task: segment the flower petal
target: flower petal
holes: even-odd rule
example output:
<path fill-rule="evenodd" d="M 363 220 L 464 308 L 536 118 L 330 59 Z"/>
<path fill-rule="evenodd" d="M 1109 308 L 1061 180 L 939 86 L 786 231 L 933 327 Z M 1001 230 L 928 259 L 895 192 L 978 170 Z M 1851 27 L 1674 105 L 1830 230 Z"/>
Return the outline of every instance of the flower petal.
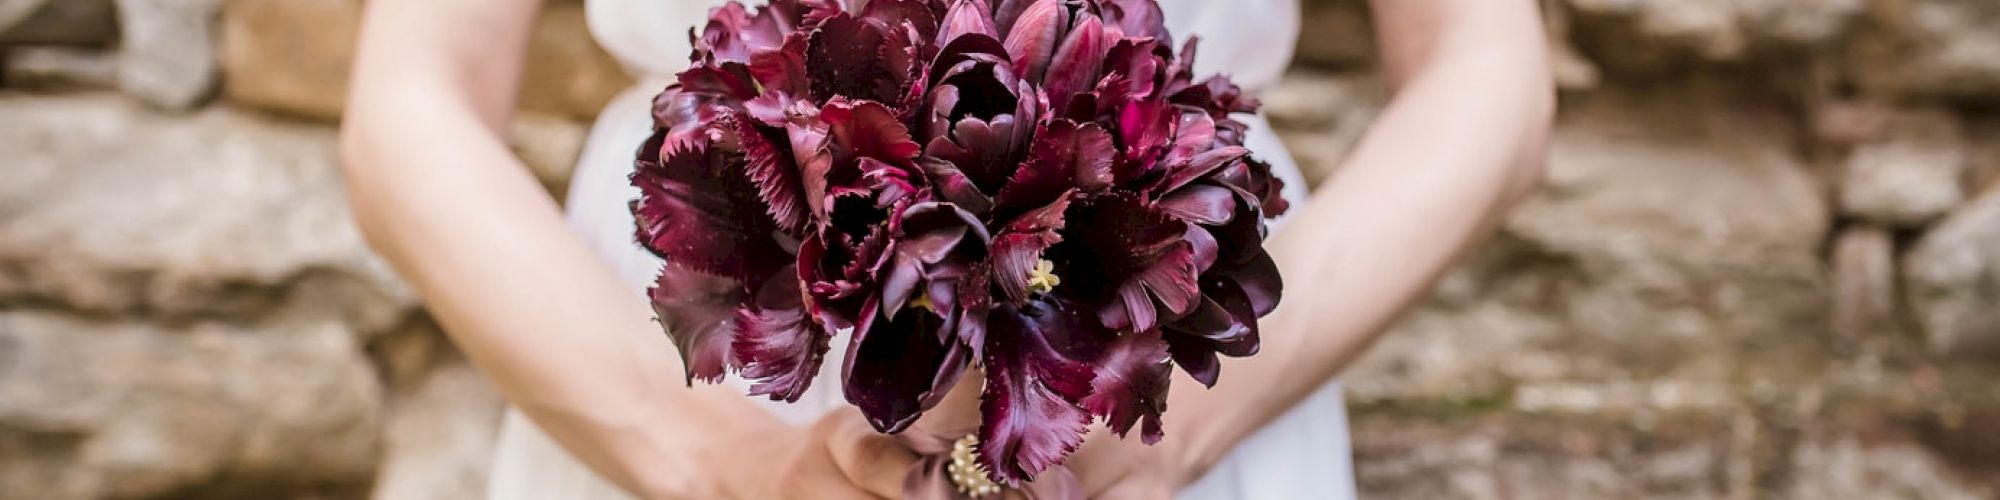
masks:
<path fill-rule="evenodd" d="M 1184 239 L 1186 224 L 1152 208 L 1132 194 L 1116 193 L 1087 198 L 1071 206 L 1065 215 L 1068 223 L 1062 235 L 1063 243 L 1050 251 L 1070 295 L 1098 308 L 1099 318 L 1106 326 L 1123 331 L 1150 330 L 1159 319 L 1154 304 L 1165 305 L 1172 317 L 1185 313 L 1192 305 L 1197 292 L 1193 247 Z"/>
<path fill-rule="evenodd" d="M 764 284 L 752 303 L 736 311 L 736 334 L 733 347 L 743 377 L 756 382 L 749 388 L 752 395 L 765 395 L 776 401 L 797 402 L 810 385 L 828 348 L 829 333 L 808 316 L 795 269 L 785 269 Z"/>
<path fill-rule="evenodd" d="M 1071 193 L 1065 192 L 1048 205 L 1027 212 L 1015 218 L 996 236 L 989 252 L 988 263 L 993 283 L 1005 299 L 1013 303 L 1020 303 L 1029 299 L 1029 276 L 1044 251 L 1062 241 L 1061 232 L 1065 225 L 1064 215 L 1070 205 Z"/>
<path fill-rule="evenodd" d="M 1228 223 L 1237 211 L 1237 194 L 1228 188 L 1210 185 L 1192 185 L 1174 192 L 1161 199 L 1157 204 L 1161 211 L 1185 221 L 1212 226 Z"/>
<path fill-rule="evenodd" d="M 1113 182 L 1112 166 L 1117 153 L 1110 134 L 1094 123 L 1077 124 L 1068 120 L 1058 119 L 1047 123 L 1037 132 L 1027 160 L 1015 172 L 996 200 L 1000 209 L 1016 211 L 1046 205 L 1066 191 L 1093 192 L 1108 188 Z"/>
<path fill-rule="evenodd" d="M 984 361 L 987 385 L 982 399 L 979 460 L 999 483 L 1017 485 L 1051 466 L 1061 463 L 1080 444 L 1091 415 L 1075 402 L 1089 394 L 1094 373 L 1086 360 L 1077 359 L 1057 347 L 1068 343 L 1061 337 L 1081 332 L 1083 327 L 1073 309 L 1054 302 L 1034 301 L 1019 307 L 1008 305 L 997 307 L 989 318 L 989 344 Z"/>
<path fill-rule="evenodd" d="M 698 380 L 712 383 L 721 380 L 732 360 L 731 346 L 735 329 L 733 312 L 745 294 L 742 285 L 735 279 L 705 273 L 669 262 L 649 290 L 649 297 L 659 323 L 681 353 L 688 383 Z"/>
<path fill-rule="evenodd" d="M 1071 98 L 1079 93 L 1088 91 L 1095 85 L 1109 47 L 1102 22 L 1098 17 L 1082 12 L 1080 19 L 1070 31 L 1067 37 L 1051 58 L 1043 86 L 1052 105 L 1059 109 L 1066 109 Z"/>
<path fill-rule="evenodd" d="M 843 371 L 845 396 L 849 402 L 857 406 L 876 430 L 885 433 L 899 433 L 935 404 L 956 382 L 968 361 L 969 349 L 955 341 L 941 342 L 935 333 L 944 321 L 939 315 L 922 312 L 900 315 L 893 321 L 871 320 L 877 322 L 865 328 L 858 326 L 851 341 Z"/>
<path fill-rule="evenodd" d="M 934 42 L 936 46 L 943 47 L 963 35 L 982 35 L 996 41 L 1001 36 L 990 13 L 987 9 L 983 0 L 955 0 L 947 11 L 940 23 L 938 35 Z"/>
<path fill-rule="evenodd" d="M 738 170 L 741 166 L 716 148 L 699 145 L 687 151 L 667 152 L 664 159 L 652 154 L 664 139 L 664 133 L 656 133 L 643 150 L 630 182 L 640 189 L 641 196 L 633 205 L 639 243 L 670 262 L 701 272 L 740 279 L 767 276 L 783 265 L 789 255 L 771 236 L 775 228 L 755 188 Z"/>
<path fill-rule="evenodd" d="M 897 103 L 901 101 L 910 79 L 914 58 L 908 51 L 911 46 L 906 37 L 877 24 L 843 14 L 829 19 L 812 35 L 807 49 L 806 66 L 811 78 L 811 94 L 815 100 L 826 101 L 837 96 L 883 103 Z"/>
<path fill-rule="evenodd" d="M 1156 0 L 1099 0 L 1102 14 L 1110 30 L 1120 38 L 1132 38 L 1145 37 L 1157 40 L 1161 43 L 1171 45 L 1171 38 L 1164 24 L 1164 15 Z"/>
<path fill-rule="evenodd" d="M 877 102 L 867 101 L 837 101 L 826 104 L 820 111 L 820 118 L 828 125 L 837 159 L 867 157 L 898 165 L 905 165 L 919 155 L 921 149 L 911 136 L 908 129 L 892 110 Z"/>
<path fill-rule="evenodd" d="M 780 229 L 795 237 L 803 235 L 810 217 L 804 182 L 799 169 L 790 161 L 795 157 L 789 151 L 781 149 L 777 142 L 745 115 L 730 113 L 714 122 L 727 132 L 726 136 L 734 150 L 743 155 L 744 173 L 757 190 L 768 214 Z"/>
<path fill-rule="evenodd" d="M 1141 331 L 1122 335 L 1095 358 L 1092 364 L 1096 371 L 1090 395 L 1081 401 L 1082 406 L 1093 414 L 1104 417 L 1109 429 L 1123 437 L 1140 421 L 1145 421 L 1140 439 L 1147 444 L 1157 443 L 1163 436 L 1160 418 L 1166 407 L 1171 368 L 1168 346 L 1157 331 Z"/>
<path fill-rule="evenodd" d="M 1063 30 L 1067 22 L 1067 12 L 1060 0 L 1037 0 L 1026 8 L 1013 22 L 1004 42 L 1008 54 L 1018 74 L 1031 81 L 1041 81 L 1056 48 L 1065 35 Z"/>

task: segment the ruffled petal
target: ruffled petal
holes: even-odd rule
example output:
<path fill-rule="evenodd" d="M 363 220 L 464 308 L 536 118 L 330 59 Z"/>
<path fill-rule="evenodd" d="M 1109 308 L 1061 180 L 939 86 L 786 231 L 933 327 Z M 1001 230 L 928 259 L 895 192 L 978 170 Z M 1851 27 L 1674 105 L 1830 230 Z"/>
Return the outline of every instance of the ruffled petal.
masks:
<path fill-rule="evenodd" d="M 996 200 L 1000 209 L 1017 211 L 1049 204 L 1066 191 L 1090 193 L 1108 188 L 1113 182 L 1113 166 L 1117 153 L 1111 135 L 1094 123 L 1077 124 L 1067 120 L 1058 119 L 1050 122 L 1037 132 L 1027 160 L 1015 172 Z"/>
<path fill-rule="evenodd" d="M 1123 193 L 1089 197 L 1071 206 L 1065 217 L 1068 223 L 1059 246 L 1050 252 L 1058 255 L 1057 270 L 1070 294 L 1096 307 L 1098 315 L 1106 326 L 1125 331 L 1149 330 L 1161 319 L 1155 304 L 1165 306 L 1169 319 L 1189 310 L 1197 293 L 1193 247 L 1184 239 L 1186 224 L 1150 207 L 1136 197 Z"/>
<path fill-rule="evenodd" d="M 816 100 L 827 101 L 837 96 L 881 103 L 900 103 L 906 92 L 915 60 L 907 37 L 878 24 L 843 14 L 829 19 L 812 35 L 807 49 L 806 68 L 811 77 L 811 94 Z"/>
<path fill-rule="evenodd" d="M 1076 402 L 1089 394 L 1094 375 L 1088 360 L 1076 358 L 1057 347 L 1068 343 L 1064 337 L 1084 331 L 1075 310 L 1052 301 L 1034 301 L 1020 307 L 1000 306 L 989 316 L 989 345 L 983 362 L 986 369 L 986 390 L 982 399 L 979 460 L 996 480 L 1010 486 L 1022 483 L 1048 467 L 1061 463 L 1081 442 L 1091 415 Z"/>
<path fill-rule="evenodd" d="M 681 353 L 688 384 L 698 380 L 711 383 L 721 380 L 732 362 L 731 349 L 735 329 L 733 312 L 745 295 L 742 284 L 735 279 L 704 273 L 668 262 L 649 291 L 649 297 L 659 323 Z"/>
<path fill-rule="evenodd" d="M 1171 369 L 1168 347 L 1157 331 L 1142 331 L 1121 335 L 1094 358 L 1095 375 L 1090 395 L 1082 400 L 1082 405 L 1093 414 L 1104 418 L 1108 428 L 1123 437 L 1143 419 L 1142 441 L 1147 444 L 1156 443 L 1164 436 L 1160 419 L 1166 408 Z"/>
<path fill-rule="evenodd" d="M 770 236 L 776 230 L 756 189 L 740 174 L 741 163 L 726 156 L 719 149 L 698 145 L 690 150 L 664 152 L 664 159 L 651 153 L 664 137 L 664 133 L 656 133 L 641 155 L 631 179 L 642 195 L 633 205 L 639 243 L 670 262 L 706 273 L 741 279 L 769 275 L 788 261 L 788 253 Z"/>
<path fill-rule="evenodd" d="M 828 348 L 829 332 L 811 319 L 806 310 L 796 270 L 787 268 L 764 284 L 752 303 L 736 311 L 736 334 L 733 346 L 742 377 L 755 381 L 749 390 L 751 394 L 768 396 L 771 400 L 796 402 L 810 386 Z"/>

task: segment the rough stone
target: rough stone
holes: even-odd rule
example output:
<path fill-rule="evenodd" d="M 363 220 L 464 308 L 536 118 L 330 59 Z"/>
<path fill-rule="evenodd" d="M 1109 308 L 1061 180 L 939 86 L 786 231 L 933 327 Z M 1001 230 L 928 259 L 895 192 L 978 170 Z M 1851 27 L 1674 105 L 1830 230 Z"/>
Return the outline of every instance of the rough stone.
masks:
<path fill-rule="evenodd" d="M 1581 47 L 1607 69 L 1629 74 L 1670 75 L 1682 68 L 1680 62 L 1744 62 L 1753 54 L 1773 52 L 1765 48 L 1792 49 L 1832 44 L 1848 34 L 1869 5 L 1865 0 L 1728 0 L 1706 1 L 1663 0 L 1566 0 L 1566 4 L 1574 14 L 1576 31 L 1581 37 Z"/>
<path fill-rule="evenodd" d="M 112 89 L 118 86 L 118 61 L 109 53 L 95 49 L 52 46 L 18 47 L 8 50 L 4 57 L 0 57 L 0 83 L 12 88 L 21 88 L 39 91 L 52 91 L 82 89 Z"/>
<path fill-rule="evenodd" d="M 0 0 L 0 46 L 15 45 L 77 45 L 102 46 L 115 41 L 119 35 L 111 0 Z"/>
<path fill-rule="evenodd" d="M 1911 0 L 1894 2 L 1877 2 L 1881 5 L 1873 11 L 1873 24 L 1881 27 L 1856 43 L 1854 49 L 1857 68 L 1854 75 L 1864 87 L 1880 92 L 1914 96 L 1966 97 L 1992 99 L 2000 96 L 2000 31 L 1992 28 L 2000 23 L 2000 4 L 1982 0 Z"/>
<path fill-rule="evenodd" d="M 1819 357 L 1827 307 L 1825 266 L 1820 257 L 1828 228 L 1828 208 L 1812 176 L 1786 146 L 1790 138 L 1768 113 L 1727 99 L 1676 94 L 1657 96 L 1600 95 L 1565 109 L 1552 136 L 1550 171 L 1545 187 L 1507 218 L 1500 233 L 1444 277 L 1431 298 L 1394 326 L 1344 376 L 1352 400 L 1478 404 L 1509 399 L 1517 387 L 1588 380 L 1682 381 L 1677 387 L 1698 388 L 1727 383 L 1750 372 L 1811 370 L 1807 363 L 1778 366 L 1753 362 L 1756 356 L 1780 353 Z"/>
<path fill-rule="evenodd" d="M 201 322 L 178 328 L 115 320 L 91 320 L 39 312 L 0 312 L 0 489 L 10 498 L 54 499 L 255 497 L 274 498 L 305 492 L 353 490 L 365 484 L 377 461 L 381 389 L 355 342 L 355 335 L 337 323 L 300 318 L 246 326 Z"/>
<path fill-rule="evenodd" d="M 1937 353 L 2000 352 L 2000 288 L 2000 189 L 1988 189 L 1985 193 L 1959 208 L 1924 235 L 1905 259 L 1903 268 L 1906 298 L 1926 333 L 1931 348 Z"/>
<path fill-rule="evenodd" d="M 312 315 L 336 320 L 364 332 L 380 331 L 399 322 L 416 303 L 413 295 L 365 245 L 351 220 L 343 193 L 333 130 L 263 119 L 226 109 L 213 109 L 186 117 L 155 112 L 117 95 L 0 96 L 0 150 L 8 151 L 8 181 L 0 184 L 0 303 L 45 304 L 90 313 L 161 318 L 244 317 L 295 304 Z"/>
<path fill-rule="evenodd" d="M 1649 427 L 1585 416 L 1516 415 L 1460 418 L 1412 415 L 1359 417 L 1354 423 L 1357 482 L 1364 498 L 1480 499 L 1532 498 L 1733 499 L 1741 498 L 1830 499 L 1922 498 L 1927 499 L 1973 499 L 1993 497 L 1989 488 L 1959 476 L 1935 454 L 1898 433 L 1867 429 L 1802 430 L 1773 424 L 1752 414 L 1723 411 L 1711 414 L 1664 415 Z"/>
<path fill-rule="evenodd" d="M 1883 140 L 1861 144 L 1853 151 L 1844 167 L 1840 184 L 1840 205 L 1844 212 L 1878 223 L 1896 226 L 1917 226 L 1933 220 L 1960 203 L 1964 195 L 1961 184 L 1967 166 L 1962 135 L 1957 119 L 1948 112 L 1932 111 L 1894 115 L 1888 119 Z"/>
<path fill-rule="evenodd" d="M 1845 230 L 1835 239 L 1831 261 L 1832 279 L 1831 332 L 1839 338 L 1853 341 L 1895 332 L 1896 282 L 1895 250 L 1892 236 L 1888 231 L 1873 227 L 1857 227 Z"/>
<path fill-rule="evenodd" d="M 123 90 L 154 105 L 170 109 L 188 109 L 198 106 L 212 96 L 217 80 L 217 64 L 214 22 L 223 0 L 117 0 L 122 39 L 119 78 Z"/>
<path fill-rule="evenodd" d="M 250 106 L 325 121 L 337 120 L 343 107 L 362 5 L 361 0 L 234 0 L 223 11 L 223 93 L 227 99 Z M 587 33 L 582 6 L 575 2 L 560 2 L 544 7 L 528 50 L 519 106 L 523 109 L 579 119 L 593 118 L 607 101 L 633 82 L 616 61 L 597 47 Z"/>
<path fill-rule="evenodd" d="M 1915 498 L 1939 500 L 1973 500 L 1993 498 L 1995 493 L 1982 486 L 1967 483 L 1954 476 L 1949 468 L 1927 450 L 1907 442 L 1867 443 L 1857 437 L 1848 437 L 1805 443 L 1793 449 L 1791 486 L 1785 498 L 1804 500 L 1839 498 Z"/>

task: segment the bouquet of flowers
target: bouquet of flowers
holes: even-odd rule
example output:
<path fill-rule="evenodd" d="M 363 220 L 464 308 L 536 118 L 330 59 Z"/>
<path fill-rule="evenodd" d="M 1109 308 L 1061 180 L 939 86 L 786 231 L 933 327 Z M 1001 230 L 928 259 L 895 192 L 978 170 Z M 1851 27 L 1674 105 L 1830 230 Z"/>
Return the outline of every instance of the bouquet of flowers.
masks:
<path fill-rule="evenodd" d="M 1195 79 L 1193 39 L 1176 53 L 1155 0 L 851 0 L 773 0 L 755 11 L 735 2 L 716 9 L 694 40 L 693 65 L 653 101 L 654 133 L 641 147 L 631 182 L 643 192 L 633 205 L 639 242 L 666 261 L 649 298 L 686 362 L 688 378 L 714 382 L 731 370 L 753 382 L 751 393 L 795 402 L 814 380 L 834 334 L 850 335 L 838 381 L 846 397 L 882 433 L 898 433 L 934 406 L 970 367 L 983 374 L 976 461 L 994 481 L 1015 486 L 1067 458 L 1096 417 L 1121 437 L 1137 426 L 1145 443 L 1158 441 L 1172 365 L 1208 386 L 1218 379 L 1218 356 L 1248 356 L 1258 351 L 1257 319 L 1275 308 L 1282 288 L 1276 266 L 1262 247 L 1267 219 L 1286 211 L 1278 180 L 1242 146 L 1246 125 L 1230 117 L 1258 107 L 1225 77 Z"/>

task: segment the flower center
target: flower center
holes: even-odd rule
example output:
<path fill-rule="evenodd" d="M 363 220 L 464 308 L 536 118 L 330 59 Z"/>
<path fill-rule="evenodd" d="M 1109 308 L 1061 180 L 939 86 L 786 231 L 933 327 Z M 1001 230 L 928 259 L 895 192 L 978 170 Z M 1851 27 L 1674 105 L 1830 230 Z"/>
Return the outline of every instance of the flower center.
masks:
<path fill-rule="evenodd" d="M 1057 286 L 1061 284 L 1061 278 L 1054 273 L 1054 266 L 1051 261 L 1044 259 L 1038 259 L 1035 267 L 1030 273 L 1028 284 L 1029 291 L 1034 294 L 1045 294 L 1050 292 Z"/>
<path fill-rule="evenodd" d="M 910 308 L 922 308 L 934 314 L 938 314 L 937 305 L 930 300 L 927 291 L 919 291 L 918 295 L 909 301 L 907 307 Z"/>

